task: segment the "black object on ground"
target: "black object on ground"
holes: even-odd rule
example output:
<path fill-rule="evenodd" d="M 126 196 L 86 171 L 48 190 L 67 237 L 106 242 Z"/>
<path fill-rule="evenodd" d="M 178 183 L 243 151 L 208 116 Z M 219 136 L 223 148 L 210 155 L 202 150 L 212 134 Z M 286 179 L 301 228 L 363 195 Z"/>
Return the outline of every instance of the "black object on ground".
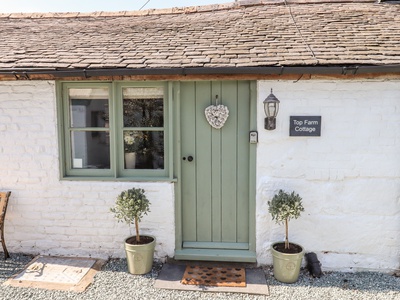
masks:
<path fill-rule="evenodd" d="M 307 263 L 307 268 L 312 276 L 318 278 L 322 276 L 321 265 L 320 261 L 318 259 L 316 254 L 312 252 L 308 253 L 305 254 L 305 255 Z"/>

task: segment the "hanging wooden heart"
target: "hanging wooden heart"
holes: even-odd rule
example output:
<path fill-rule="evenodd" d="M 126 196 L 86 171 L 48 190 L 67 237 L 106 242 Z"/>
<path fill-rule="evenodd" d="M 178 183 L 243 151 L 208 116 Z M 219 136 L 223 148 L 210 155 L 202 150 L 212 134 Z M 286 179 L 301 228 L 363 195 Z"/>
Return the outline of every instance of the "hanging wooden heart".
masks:
<path fill-rule="evenodd" d="M 222 128 L 228 118 L 229 114 L 229 110 L 227 106 L 221 104 L 219 105 L 212 105 L 208 106 L 205 110 L 205 115 L 207 120 L 212 127 L 218 129 Z"/>

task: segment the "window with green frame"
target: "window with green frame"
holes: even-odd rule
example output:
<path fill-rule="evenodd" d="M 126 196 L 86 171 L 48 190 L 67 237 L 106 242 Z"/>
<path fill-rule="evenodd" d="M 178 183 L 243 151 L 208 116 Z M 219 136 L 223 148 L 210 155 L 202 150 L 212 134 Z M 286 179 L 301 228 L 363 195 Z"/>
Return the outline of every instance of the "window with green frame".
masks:
<path fill-rule="evenodd" d="M 169 177 L 169 128 L 168 123 L 170 119 L 169 113 L 168 88 L 167 83 L 135 83 L 131 82 L 93 83 L 82 82 L 78 83 L 62 82 L 58 84 L 60 98 L 58 102 L 60 145 L 60 165 L 63 178 L 134 178 L 138 179 L 161 178 Z"/>

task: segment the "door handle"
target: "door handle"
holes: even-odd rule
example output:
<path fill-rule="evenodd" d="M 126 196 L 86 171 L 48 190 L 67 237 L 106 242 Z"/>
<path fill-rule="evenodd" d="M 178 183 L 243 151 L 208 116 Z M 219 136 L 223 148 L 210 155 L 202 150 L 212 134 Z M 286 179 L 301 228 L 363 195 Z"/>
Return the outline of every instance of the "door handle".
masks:
<path fill-rule="evenodd" d="M 192 157 L 194 156 L 189 156 L 186 158 L 187 157 L 183 157 L 183 160 L 187 160 L 186 159 L 190 162 L 192 162 L 194 158 Z"/>

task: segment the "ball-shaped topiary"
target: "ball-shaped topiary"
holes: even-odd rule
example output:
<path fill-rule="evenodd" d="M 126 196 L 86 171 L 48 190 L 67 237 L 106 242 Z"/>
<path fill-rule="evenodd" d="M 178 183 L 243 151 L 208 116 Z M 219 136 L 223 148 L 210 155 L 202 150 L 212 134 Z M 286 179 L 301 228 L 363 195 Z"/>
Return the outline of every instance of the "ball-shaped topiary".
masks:
<path fill-rule="evenodd" d="M 288 223 L 290 219 L 297 219 L 304 210 L 302 203 L 302 198 L 297 194 L 293 191 L 291 194 L 287 193 L 280 189 L 277 194 L 275 194 L 272 200 L 267 202 L 269 206 L 269 211 L 272 217 L 278 224 L 285 223 L 285 249 L 289 249 L 290 247 L 288 236 Z"/>
<path fill-rule="evenodd" d="M 117 198 L 115 207 L 109 210 L 114 213 L 115 218 L 120 222 L 124 222 L 128 224 L 128 225 L 133 224 L 135 225 L 136 233 L 136 242 L 140 243 L 139 224 L 143 216 L 150 212 L 150 203 L 145 194 L 145 190 L 138 188 L 134 188 L 123 191 Z"/>

